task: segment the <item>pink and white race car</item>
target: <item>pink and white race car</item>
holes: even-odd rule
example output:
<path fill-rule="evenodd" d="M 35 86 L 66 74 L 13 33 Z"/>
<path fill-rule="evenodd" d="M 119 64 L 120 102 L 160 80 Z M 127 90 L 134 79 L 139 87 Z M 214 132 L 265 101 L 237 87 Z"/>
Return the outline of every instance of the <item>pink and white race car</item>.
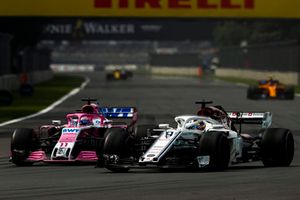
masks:
<path fill-rule="evenodd" d="M 62 163 L 87 162 L 99 162 L 98 155 L 101 154 L 103 143 L 108 131 L 120 130 L 129 135 L 133 135 L 136 128 L 137 114 L 136 108 L 132 107 L 105 107 L 99 108 L 97 104 L 93 103 L 94 99 L 82 99 L 88 103 L 84 104 L 79 112 L 67 114 L 67 124 L 61 125 L 61 121 L 57 120 L 53 120 L 51 125 L 43 125 L 37 130 L 29 128 L 18 128 L 13 132 L 11 140 L 11 153 L 10 158 L 11 162 L 18 166 L 31 165 L 37 162 Z M 119 118 L 120 122 L 112 121 L 113 118 Z M 129 123 L 125 123 L 125 119 L 129 119 Z"/>

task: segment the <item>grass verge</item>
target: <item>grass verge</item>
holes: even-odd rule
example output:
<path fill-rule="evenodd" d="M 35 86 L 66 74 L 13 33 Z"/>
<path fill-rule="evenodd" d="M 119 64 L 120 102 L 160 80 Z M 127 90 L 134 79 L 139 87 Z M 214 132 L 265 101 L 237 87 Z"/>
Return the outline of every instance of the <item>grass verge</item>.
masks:
<path fill-rule="evenodd" d="M 13 97 L 13 104 L 9 106 L 0 107 L 0 122 L 3 122 L 17 118 L 29 115 L 37 112 L 45 108 L 69 92 L 73 89 L 80 86 L 84 79 L 83 77 L 70 76 L 62 75 L 55 75 L 51 80 L 38 84 L 34 86 L 34 94 L 31 96 L 21 96 L 18 91 L 12 91 Z"/>
<path fill-rule="evenodd" d="M 256 85 L 258 84 L 257 80 L 250 79 L 246 79 L 231 77 L 223 77 L 217 76 L 214 78 L 221 80 L 230 82 L 235 83 L 243 83 L 249 85 Z M 295 86 L 295 91 L 296 93 L 300 93 L 300 86 L 298 85 Z"/>

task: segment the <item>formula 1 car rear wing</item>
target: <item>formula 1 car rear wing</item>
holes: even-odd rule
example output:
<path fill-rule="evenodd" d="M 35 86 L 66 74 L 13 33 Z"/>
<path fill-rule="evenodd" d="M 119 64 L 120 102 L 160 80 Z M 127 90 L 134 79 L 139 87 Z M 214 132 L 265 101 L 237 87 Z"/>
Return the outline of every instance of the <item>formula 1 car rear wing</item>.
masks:
<path fill-rule="evenodd" d="M 99 109 L 99 112 L 103 114 L 106 118 L 132 118 L 136 117 L 137 113 L 136 108 L 132 107 L 103 107 Z"/>
<path fill-rule="evenodd" d="M 227 112 L 228 116 L 231 120 L 233 123 L 242 124 L 261 124 L 262 128 L 267 128 L 271 126 L 272 120 L 272 114 L 269 112 Z"/>
<path fill-rule="evenodd" d="M 107 119 L 131 119 L 130 125 L 129 123 L 128 126 L 131 127 L 137 122 L 137 109 L 134 107 L 101 107 L 103 108 L 99 108 L 99 112 L 103 114 Z"/>

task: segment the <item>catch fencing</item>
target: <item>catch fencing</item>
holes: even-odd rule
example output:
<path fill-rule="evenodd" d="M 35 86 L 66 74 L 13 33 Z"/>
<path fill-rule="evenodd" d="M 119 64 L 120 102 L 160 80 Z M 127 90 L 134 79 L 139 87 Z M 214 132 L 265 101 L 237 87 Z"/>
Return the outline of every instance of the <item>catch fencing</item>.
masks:
<path fill-rule="evenodd" d="M 10 53 L 10 44 L 11 36 L 7 34 L 4 34 L 0 33 L 0 76 L 7 74 L 9 74 L 11 72 L 10 63 L 11 63 L 10 58 L 11 58 Z"/>
<path fill-rule="evenodd" d="M 27 72 L 27 73 L 35 71 L 42 71 L 49 70 L 51 59 L 51 51 L 47 49 L 39 49 L 35 47 L 26 47 L 22 52 L 21 58 L 22 62 L 20 72 Z"/>
<path fill-rule="evenodd" d="M 192 53 L 178 53 L 174 54 L 151 54 L 150 59 L 150 65 L 153 66 L 163 66 L 168 67 L 166 66 L 173 67 L 196 67 L 201 65 L 201 61 L 200 54 Z"/>
<path fill-rule="evenodd" d="M 13 37 L 7 34 L 0 33 L 0 89 L 12 90 L 18 88 L 20 83 L 25 80 L 32 84 L 44 81 L 49 79 L 52 77 L 52 73 L 50 71 L 51 51 L 45 48 L 31 47 L 22 48 L 21 50 L 16 50 L 16 48 L 12 48 L 11 43 Z M 28 77 L 23 79 L 22 77 Z"/>
<path fill-rule="evenodd" d="M 220 66 L 223 68 L 239 69 L 248 70 L 268 71 L 291 72 L 300 72 L 300 64 L 299 55 L 300 46 L 297 41 L 289 41 L 287 42 L 280 42 L 268 44 L 255 45 L 251 45 L 242 47 L 232 47 L 220 48 L 219 54 L 220 60 Z"/>

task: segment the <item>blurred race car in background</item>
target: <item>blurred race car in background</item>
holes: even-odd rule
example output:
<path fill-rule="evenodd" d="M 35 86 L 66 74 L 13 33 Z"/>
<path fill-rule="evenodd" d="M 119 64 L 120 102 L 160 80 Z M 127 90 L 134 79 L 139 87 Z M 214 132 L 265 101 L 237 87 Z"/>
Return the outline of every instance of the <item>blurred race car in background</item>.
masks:
<path fill-rule="evenodd" d="M 247 98 L 250 99 L 286 99 L 290 100 L 294 99 L 295 90 L 293 86 L 288 86 L 281 83 L 277 80 L 274 80 L 271 78 L 267 80 L 260 80 L 257 86 L 250 86 L 247 91 Z"/>
<path fill-rule="evenodd" d="M 106 75 L 106 80 L 110 81 L 111 80 L 125 80 L 133 77 L 133 70 L 137 69 L 136 68 L 136 66 L 126 65 L 123 66 L 119 65 L 109 65 L 105 67 Z"/>
<path fill-rule="evenodd" d="M 135 108 L 131 107 L 112 107 L 114 108 L 104 107 L 99 108 L 97 104 L 91 102 L 96 100 L 87 98 L 82 100 L 88 102 L 84 105 L 83 105 L 80 111 L 66 115 L 67 120 L 67 124 L 61 125 L 61 121 L 57 120 L 53 120 L 51 125 L 43 125 L 37 130 L 29 128 L 19 128 L 14 131 L 11 138 L 11 153 L 10 160 L 15 164 L 19 166 L 26 165 L 30 165 L 37 162 L 62 163 L 87 162 L 97 162 L 99 151 L 101 151 L 102 145 L 108 130 L 112 131 L 115 129 L 124 131 L 124 134 L 130 135 L 136 130 L 135 126 L 137 119 L 137 112 Z M 121 122 L 117 122 L 117 118 L 122 121 Z M 128 119 L 129 123 L 124 122 Z M 110 119 L 116 119 L 114 122 Z"/>
<path fill-rule="evenodd" d="M 202 106 L 196 115 L 186 115 L 174 117 L 177 124 L 176 128 L 169 127 L 169 124 L 160 124 L 157 129 L 153 129 L 139 134 L 140 138 L 135 144 L 140 153 L 129 152 L 130 148 L 125 134 L 114 132 L 109 133 L 105 140 L 103 148 L 104 166 L 108 169 L 114 172 L 125 172 L 132 168 L 189 168 L 204 169 L 214 171 L 224 170 L 230 165 L 261 160 L 265 166 L 289 166 L 293 159 L 294 151 L 294 141 L 293 136 L 290 130 L 283 128 L 270 128 L 272 120 L 272 115 L 268 112 L 227 112 L 220 106 L 207 106 L 205 105 L 212 102 L 205 101 L 201 101 Z M 242 130 L 242 124 L 255 124 L 260 127 L 254 129 Z M 235 125 L 239 125 L 239 130 L 235 129 Z"/>

